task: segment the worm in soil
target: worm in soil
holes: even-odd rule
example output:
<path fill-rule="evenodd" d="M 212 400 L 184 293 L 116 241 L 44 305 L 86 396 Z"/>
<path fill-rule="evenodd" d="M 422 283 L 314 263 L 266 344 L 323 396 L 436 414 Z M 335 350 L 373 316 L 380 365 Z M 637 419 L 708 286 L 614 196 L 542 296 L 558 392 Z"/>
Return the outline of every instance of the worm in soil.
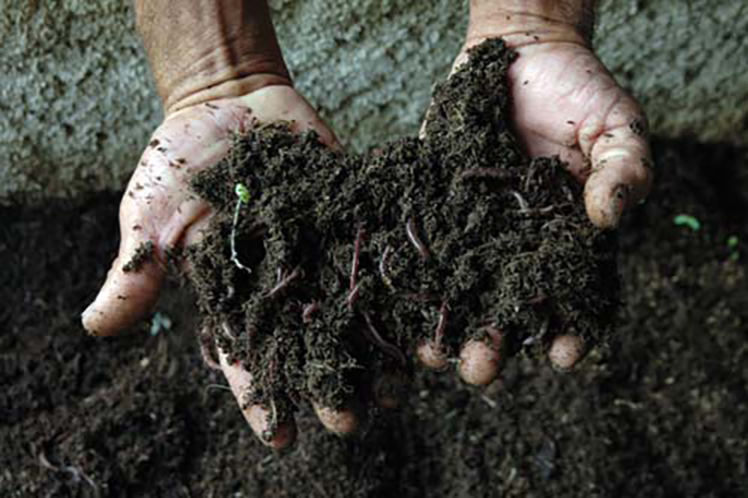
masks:
<path fill-rule="evenodd" d="M 430 258 L 430 254 L 427 247 L 419 237 L 417 231 L 416 219 L 412 217 L 407 220 L 406 225 L 406 232 L 409 240 L 413 246 L 417 249 L 421 256 L 424 261 L 428 261 Z"/>
<path fill-rule="evenodd" d="M 364 312 L 363 315 L 366 322 L 369 339 L 379 347 L 386 353 L 398 361 L 403 367 L 406 365 L 407 361 L 402 352 L 396 347 L 383 339 L 374 326 L 369 313 Z"/>

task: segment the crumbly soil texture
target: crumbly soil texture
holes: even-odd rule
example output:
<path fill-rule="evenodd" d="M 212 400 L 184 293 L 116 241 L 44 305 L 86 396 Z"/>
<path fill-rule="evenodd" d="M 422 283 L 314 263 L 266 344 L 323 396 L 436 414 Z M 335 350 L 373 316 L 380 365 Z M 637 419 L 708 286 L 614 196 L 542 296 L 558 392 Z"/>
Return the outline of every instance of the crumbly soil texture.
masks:
<path fill-rule="evenodd" d="M 435 89 L 423 139 L 405 137 L 363 156 L 331 151 L 312 133 L 294 136 L 284 126 L 262 125 L 236 139 L 226 160 L 195 177 L 192 187 L 215 208 L 216 215 L 200 246 L 188 253 L 203 317 L 203 343 L 215 343 L 233 362 L 240 361 L 256 380 L 247 402 L 271 403 L 284 414 L 307 398 L 338 408 L 353 394 L 354 386 L 380 370 L 407 369 L 416 347 L 424 340 L 433 340 L 455 356 L 466 339 L 501 339 L 502 355 L 543 352 L 557 333 L 579 335 L 591 346 L 609 337 L 619 297 L 615 237 L 592 226 L 585 215 L 580 186 L 557 158 L 527 159 L 510 128 L 507 70 L 515 56 L 498 38 L 473 49 L 468 64 Z"/>

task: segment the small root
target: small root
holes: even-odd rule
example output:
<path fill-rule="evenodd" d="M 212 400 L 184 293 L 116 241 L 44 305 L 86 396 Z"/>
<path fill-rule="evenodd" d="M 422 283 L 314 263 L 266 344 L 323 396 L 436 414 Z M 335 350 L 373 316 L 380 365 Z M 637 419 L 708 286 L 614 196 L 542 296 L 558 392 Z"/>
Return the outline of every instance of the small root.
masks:
<path fill-rule="evenodd" d="M 363 228 L 358 228 L 356 239 L 354 245 L 354 253 L 352 258 L 349 289 L 352 291 L 357 287 L 357 278 L 359 269 L 360 261 L 360 254 L 361 248 L 364 232 Z"/>
<path fill-rule="evenodd" d="M 421 257 L 424 261 L 428 261 L 430 258 L 430 254 L 428 249 L 418 235 L 417 224 L 415 219 L 416 218 L 412 217 L 407 220 L 406 225 L 406 231 L 408 239 L 413 246 L 417 249 Z"/>
<path fill-rule="evenodd" d="M 240 269 L 246 271 L 251 274 L 252 273 L 251 269 L 247 267 L 240 262 L 236 248 L 237 226 L 238 228 L 240 210 L 241 212 L 242 201 L 239 199 L 236 204 L 234 214 L 230 239 L 231 261 Z"/>
<path fill-rule="evenodd" d="M 404 368 L 408 362 L 402 352 L 395 346 L 389 343 L 383 339 L 374 326 L 369 313 L 365 312 L 363 314 L 367 327 L 366 329 L 368 333 L 367 337 L 384 352 L 392 357 L 401 364 Z"/>
<path fill-rule="evenodd" d="M 525 213 L 527 213 L 530 209 L 530 207 L 528 203 L 522 195 L 518 192 L 512 189 L 511 194 L 514 196 L 518 203 L 520 208 L 520 212 Z"/>
<path fill-rule="evenodd" d="M 287 288 L 288 286 L 298 278 L 302 276 L 303 272 L 300 266 L 297 266 L 291 273 L 280 279 L 274 287 L 267 293 L 265 297 L 271 298 L 277 295 Z M 282 274 L 279 268 L 279 275 L 283 275 Z"/>
<path fill-rule="evenodd" d="M 388 288 L 392 289 L 393 287 L 392 282 L 387 273 L 387 267 L 388 261 L 390 256 L 393 251 L 392 247 L 388 245 L 385 249 L 379 264 L 379 268 L 380 276 L 382 280 Z"/>

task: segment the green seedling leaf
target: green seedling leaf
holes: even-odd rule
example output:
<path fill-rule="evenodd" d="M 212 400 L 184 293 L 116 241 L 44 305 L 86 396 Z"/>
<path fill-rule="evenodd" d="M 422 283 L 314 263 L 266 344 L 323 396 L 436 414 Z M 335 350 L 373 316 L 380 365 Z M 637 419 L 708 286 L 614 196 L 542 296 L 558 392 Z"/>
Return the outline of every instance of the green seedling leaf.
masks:
<path fill-rule="evenodd" d="M 171 318 L 164 314 L 160 312 L 156 312 L 152 319 L 150 332 L 152 336 L 158 335 L 162 330 L 166 331 L 170 330 L 172 326 L 172 322 Z"/>
<path fill-rule="evenodd" d="M 699 231 L 701 227 L 699 220 L 693 216 L 684 214 L 674 217 L 674 224 L 678 226 L 687 226 L 695 231 Z"/>
<path fill-rule="evenodd" d="M 733 235 L 729 237 L 727 241 L 727 245 L 729 249 L 733 250 L 737 248 L 739 244 L 739 239 L 738 237 Z"/>
<path fill-rule="evenodd" d="M 235 192 L 240 201 L 246 204 L 249 203 L 250 197 L 250 193 L 247 187 L 242 183 L 237 183 L 235 187 Z"/>

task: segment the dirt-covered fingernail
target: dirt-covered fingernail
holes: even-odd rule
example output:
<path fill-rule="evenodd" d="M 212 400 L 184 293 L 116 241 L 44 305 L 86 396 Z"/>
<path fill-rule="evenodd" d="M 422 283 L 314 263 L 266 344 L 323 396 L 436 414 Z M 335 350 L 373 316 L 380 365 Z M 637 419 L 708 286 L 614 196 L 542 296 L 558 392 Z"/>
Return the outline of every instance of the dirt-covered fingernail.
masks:
<path fill-rule="evenodd" d="M 314 403 L 314 407 L 315 411 L 320 421 L 327 430 L 339 435 L 349 435 L 355 432 L 359 426 L 359 419 L 356 414 L 352 409 L 348 408 L 335 409 Z"/>
<path fill-rule="evenodd" d="M 483 386 L 490 384 L 497 378 L 501 369 L 503 349 L 502 344 L 502 336 L 500 332 L 494 328 L 490 328 L 490 333 L 488 340 L 478 339 L 473 339 L 469 341 L 462 347 L 458 369 L 461 378 L 467 383 L 472 385 Z"/>
<path fill-rule="evenodd" d="M 448 357 L 442 344 L 436 344 L 433 340 L 427 339 L 422 342 L 416 349 L 416 355 L 421 363 L 427 368 L 438 371 L 446 369 L 448 362 Z"/>
<path fill-rule="evenodd" d="M 269 420 L 270 411 L 259 405 L 255 405 L 248 407 L 245 411 L 245 416 L 250 426 L 263 444 L 276 450 L 280 450 L 287 447 L 295 441 L 297 432 L 296 426 L 294 420 L 286 420 L 273 425 L 272 426 Z"/>
<path fill-rule="evenodd" d="M 563 335 L 555 338 L 548 353 L 549 358 L 553 367 L 558 370 L 563 371 L 567 371 L 573 368 L 585 354 L 586 350 L 585 343 L 579 336 L 569 335 Z"/>
<path fill-rule="evenodd" d="M 585 192 L 585 202 L 588 216 L 591 222 L 596 226 L 603 229 L 612 229 L 617 228 L 624 210 L 627 204 L 631 188 L 627 185 L 621 184 L 616 185 L 612 190 L 608 190 L 598 185 L 593 188 L 589 184 Z"/>
<path fill-rule="evenodd" d="M 618 226 L 621 217 L 627 205 L 631 189 L 629 185 L 619 184 L 611 191 L 610 206 L 610 225 L 613 229 Z"/>

